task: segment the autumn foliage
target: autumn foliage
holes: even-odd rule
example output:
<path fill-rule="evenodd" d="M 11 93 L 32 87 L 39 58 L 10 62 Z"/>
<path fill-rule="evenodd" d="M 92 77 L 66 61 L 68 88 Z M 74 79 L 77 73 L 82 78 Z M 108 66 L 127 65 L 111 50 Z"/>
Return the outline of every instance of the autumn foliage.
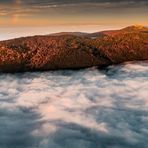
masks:
<path fill-rule="evenodd" d="M 10 40 L 0 42 L 0 72 L 14 72 L 25 71 L 44 70 L 67 69 L 72 68 L 72 69 L 88 67 L 95 66 L 104 66 L 112 64 L 116 64 L 127 61 L 140 60 L 148 60 L 148 29 L 144 27 L 140 28 L 141 27 L 131 26 L 133 27 L 128 27 L 124 29 L 115 31 L 107 31 L 91 34 L 85 34 L 80 36 L 73 34 L 55 35 L 37 36 L 21 38 Z"/>

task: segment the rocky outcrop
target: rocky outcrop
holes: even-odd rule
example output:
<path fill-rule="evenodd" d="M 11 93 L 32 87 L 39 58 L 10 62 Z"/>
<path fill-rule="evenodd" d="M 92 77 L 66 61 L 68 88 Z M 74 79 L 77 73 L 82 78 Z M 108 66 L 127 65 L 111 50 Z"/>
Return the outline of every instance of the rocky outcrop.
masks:
<path fill-rule="evenodd" d="M 126 28 L 121 30 L 113 31 L 109 31 L 97 33 L 96 37 L 93 36 L 96 34 L 86 34 L 78 36 L 78 35 L 69 34 L 59 35 L 37 36 L 21 38 L 4 41 L 0 41 L 0 72 L 18 72 L 25 71 L 48 70 L 67 69 L 71 69 L 84 68 L 94 66 L 106 66 L 112 64 L 116 64 L 121 63 L 126 61 L 141 60 L 148 60 L 148 29 L 144 27 L 138 27 L 135 26 Z"/>

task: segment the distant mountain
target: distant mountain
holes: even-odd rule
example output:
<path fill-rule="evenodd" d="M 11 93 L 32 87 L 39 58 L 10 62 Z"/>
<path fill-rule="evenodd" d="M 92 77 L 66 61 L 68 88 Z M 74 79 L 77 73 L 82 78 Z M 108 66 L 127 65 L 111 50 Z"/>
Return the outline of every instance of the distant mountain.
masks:
<path fill-rule="evenodd" d="M 76 32 L 61 32 L 59 33 L 54 33 L 49 35 L 51 36 L 55 36 L 68 35 L 81 36 L 87 36 L 88 34 L 89 33 Z"/>
<path fill-rule="evenodd" d="M 96 32 L 88 35 L 86 36 L 92 37 L 96 37 L 109 36 L 113 36 L 119 34 L 127 33 L 132 32 L 148 32 L 148 28 L 140 25 L 132 25 L 134 26 L 130 26 L 119 30 L 110 30 L 106 31 Z"/>
<path fill-rule="evenodd" d="M 77 32 L 63 32 L 50 34 L 50 36 L 56 36 L 67 35 L 82 36 L 94 38 L 108 36 L 113 36 L 119 34 L 130 32 L 139 32 L 143 31 L 144 32 L 148 32 L 148 28 L 141 25 L 132 25 L 134 26 L 129 26 L 125 28 L 118 30 L 110 30 L 98 32 L 93 33 Z"/>
<path fill-rule="evenodd" d="M 127 31 L 130 32 L 128 31 L 133 32 L 137 32 L 144 31 L 148 31 L 148 28 L 144 26 L 140 25 L 135 25 L 131 26 L 121 29 L 121 31 Z"/>
<path fill-rule="evenodd" d="M 148 28 L 140 26 L 130 26 L 120 30 L 116 30 L 104 31 L 90 34 L 77 32 L 73 33 L 72 32 L 68 33 L 63 33 L 41 36 L 26 37 L 22 38 L 14 39 L 0 42 L 0 72 L 16 72 L 25 71 L 48 70 L 67 69 L 71 69 L 84 68 L 94 66 L 105 66 L 113 64 L 117 64 L 128 61 L 141 60 L 148 60 Z"/>

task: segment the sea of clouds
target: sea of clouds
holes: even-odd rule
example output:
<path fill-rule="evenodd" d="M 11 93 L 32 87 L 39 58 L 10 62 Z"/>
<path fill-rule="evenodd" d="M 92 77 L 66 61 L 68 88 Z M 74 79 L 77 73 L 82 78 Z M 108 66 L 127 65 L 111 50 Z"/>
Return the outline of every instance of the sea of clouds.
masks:
<path fill-rule="evenodd" d="M 148 135 L 148 62 L 140 62 L 136 63 L 126 63 L 122 65 L 114 66 L 99 70 L 96 67 L 77 71 L 68 70 L 45 72 L 40 72 L 16 74 L 0 74 L 0 148 L 148 148 L 148 143 L 147 139 Z"/>

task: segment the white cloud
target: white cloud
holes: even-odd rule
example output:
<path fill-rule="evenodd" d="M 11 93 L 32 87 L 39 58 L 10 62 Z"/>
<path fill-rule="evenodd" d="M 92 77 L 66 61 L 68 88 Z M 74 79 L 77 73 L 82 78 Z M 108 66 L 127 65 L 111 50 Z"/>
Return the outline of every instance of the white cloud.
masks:
<path fill-rule="evenodd" d="M 147 117 L 148 99 L 147 88 L 148 84 L 147 73 L 147 63 L 129 64 L 128 62 L 126 65 L 112 66 L 107 69 L 101 71 L 96 69 L 89 69 L 77 71 L 65 71 L 37 73 L 14 74 L 14 75 L 6 74 L 8 75 L 0 74 L 0 115 L 2 120 L 0 120 L 0 141 L 6 142 L 10 140 L 17 141 L 17 140 L 21 143 L 25 140 L 24 148 L 26 143 L 28 147 L 38 145 L 37 147 L 41 147 L 45 148 L 52 147 L 60 148 L 63 146 L 64 148 L 72 145 L 72 148 L 81 147 L 92 147 L 96 144 L 101 147 L 104 146 L 108 147 L 108 143 L 113 147 L 123 148 L 123 146 L 132 148 L 138 145 L 144 148 L 147 141 L 147 136 L 148 131 L 147 126 Z M 3 128 L 5 124 L 8 128 Z M 21 134 L 23 139 L 19 139 Z M 3 136 L 6 137 L 4 141 Z"/>

